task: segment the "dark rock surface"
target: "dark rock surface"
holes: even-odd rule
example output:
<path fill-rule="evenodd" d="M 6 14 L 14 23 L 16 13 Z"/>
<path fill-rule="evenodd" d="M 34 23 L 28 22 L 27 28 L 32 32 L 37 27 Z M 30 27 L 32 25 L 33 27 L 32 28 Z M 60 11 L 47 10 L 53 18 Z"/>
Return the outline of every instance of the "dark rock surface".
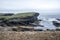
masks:
<path fill-rule="evenodd" d="M 59 27 L 60 27 L 60 23 L 56 21 L 52 21 L 54 26 Z"/>
<path fill-rule="evenodd" d="M 39 13 L 34 13 L 34 15 L 32 16 L 28 16 L 24 18 L 18 18 L 20 17 L 16 18 L 14 18 L 16 17 L 12 18 L 6 20 L 5 18 L 0 18 L 0 26 L 6 27 L 7 26 L 13 26 L 24 25 L 28 25 L 32 23 L 33 23 L 38 20 L 37 15 L 38 17 Z M 11 13 L 7 14 L 3 14 L 3 16 L 10 16 L 15 14 L 9 14 Z M 0 16 L 2 16 L 1 14 Z"/>

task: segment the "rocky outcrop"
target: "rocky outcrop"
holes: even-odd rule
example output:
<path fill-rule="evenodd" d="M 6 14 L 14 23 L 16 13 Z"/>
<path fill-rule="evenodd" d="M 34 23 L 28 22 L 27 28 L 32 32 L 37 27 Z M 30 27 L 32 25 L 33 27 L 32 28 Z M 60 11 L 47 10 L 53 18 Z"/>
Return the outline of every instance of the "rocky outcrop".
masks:
<path fill-rule="evenodd" d="M 2 27 L 9 26 L 13 26 L 24 25 L 28 25 L 32 23 L 33 23 L 38 20 L 37 16 L 40 14 L 38 13 L 32 12 L 34 13 L 28 13 L 28 16 L 26 12 L 26 14 L 24 13 L 18 15 L 16 14 L 8 14 L 0 15 L 1 16 L 3 17 L 0 17 L 0 26 L 4 26 Z M 12 15 L 13 15 L 13 16 L 12 17 Z M 21 18 L 21 16 L 22 16 L 22 17 Z M 24 16 L 24 17 L 23 18 L 23 16 Z"/>
<path fill-rule="evenodd" d="M 56 21 L 52 21 L 54 26 L 59 27 L 60 27 L 60 23 Z"/>

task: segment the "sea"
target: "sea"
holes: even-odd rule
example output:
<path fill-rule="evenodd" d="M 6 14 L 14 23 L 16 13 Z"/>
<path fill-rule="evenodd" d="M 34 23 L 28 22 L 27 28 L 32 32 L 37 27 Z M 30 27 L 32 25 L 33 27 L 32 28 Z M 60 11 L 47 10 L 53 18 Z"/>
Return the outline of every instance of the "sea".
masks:
<path fill-rule="evenodd" d="M 37 18 L 39 19 L 43 20 L 42 21 L 41 20 L 39 24 L 45 26 L 43 27 L 38 26 L 34 28 L 36 29 L 40 29 L 47 30 L 45 29 L 55 30 L 57 27 L 53 25 L 52 21 L 56 21 L 56 19 L 60 19 L 60 15 L 41 15 Z M 59 26 L 59 28 L 60 28 L 60 27 Z"/>

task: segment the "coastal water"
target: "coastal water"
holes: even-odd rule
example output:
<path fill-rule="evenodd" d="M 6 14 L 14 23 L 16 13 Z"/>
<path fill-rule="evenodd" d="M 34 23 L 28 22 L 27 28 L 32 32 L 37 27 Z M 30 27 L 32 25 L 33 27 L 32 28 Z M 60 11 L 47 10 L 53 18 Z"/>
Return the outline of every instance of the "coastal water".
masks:
<path fill-rule="evenodd" d="M 41 16 L 37 17 L 43 21 L 40 21 L 40 25 L 44 25 L 44 27 L 40 27 L 40 26 L 34 28 L 37 29 L 41 29 L 46 30 L 47 29 L 51 29 L 55 30 L 57 28 L 53 25 L 52 21 L 56 21 L 56 19 L 60 19 L 60 15 L 39 15 Z"/>

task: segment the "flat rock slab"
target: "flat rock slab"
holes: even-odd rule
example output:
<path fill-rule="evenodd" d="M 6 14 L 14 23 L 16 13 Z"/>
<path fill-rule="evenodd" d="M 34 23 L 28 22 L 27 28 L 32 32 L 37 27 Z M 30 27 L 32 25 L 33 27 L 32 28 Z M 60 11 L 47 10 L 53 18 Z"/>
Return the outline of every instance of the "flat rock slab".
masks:
<path fill-rule="evenodd" d="M 0 32 L 0 40 L 60 40 L 60 31 L 40 31 L 36 32 L 32 31 L 20 32 L 16 32 L 11 31 L 7 32 Z"/>

